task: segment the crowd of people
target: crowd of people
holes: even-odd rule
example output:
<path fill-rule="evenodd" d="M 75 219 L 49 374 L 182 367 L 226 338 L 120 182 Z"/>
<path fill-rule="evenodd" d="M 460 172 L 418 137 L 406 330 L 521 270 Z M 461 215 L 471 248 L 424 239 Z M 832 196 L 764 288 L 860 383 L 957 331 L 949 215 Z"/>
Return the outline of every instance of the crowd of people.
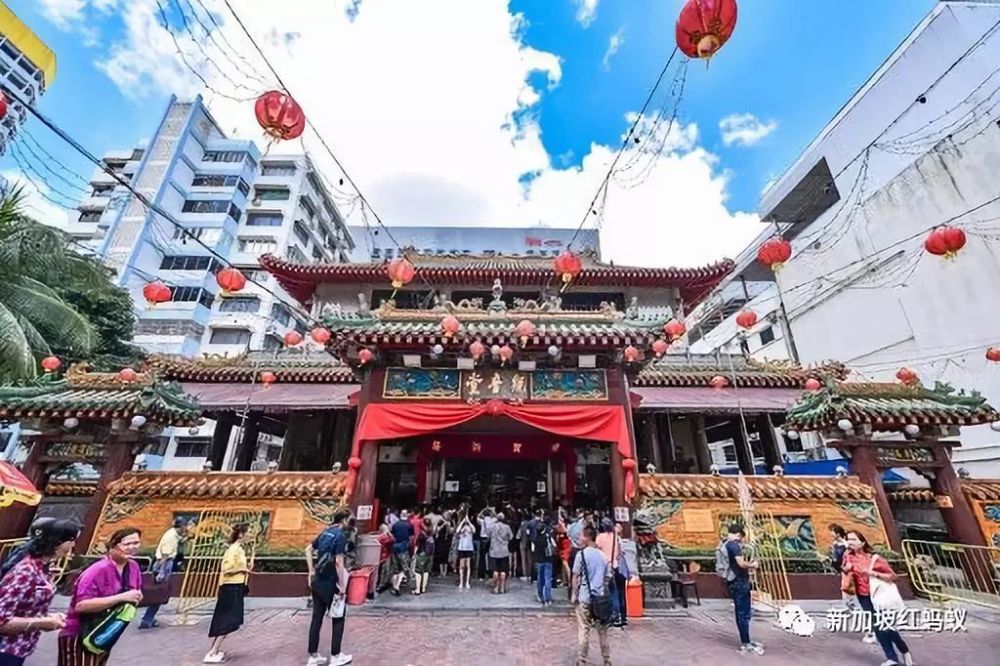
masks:
<path fill-rule="evenodd" d="M 475 513 L 464 504 L 454 510 L 388 510 L 380 526 L 379 542 L 382 547 L 381 590 L 399 595 L 408 578 L 414 595 L 427 594 L 430 576 L 455 576 L 458 594 L 471 588 L 473 578 L 483 582 L 495 594 L 507 594 L 512 576 L 535 581 L 536 601 L 550 606 L 554 588 L 564 587 L 577 621 L 579 660 L 586 662 L 591 635 L 596 633 L 604 664 L 610 664 L 609 627 L 627 625 L 625 586 L 638 572 L 634 542 L 621 537 L 622 526 L 601 513 L 585 510 L 519 511 L 510 507 L 486 507 Z M 136 558 L 143 536 L 137 528 L 118 529 L 106 542 L 106 554 L 83 570 L 74 581 L 67 614 L 49 612 L 56 589 L 50 569 L 51 562 L 71 554 L 81 527 L 73 521 L 44 518 L 33 523 L 28 539 L 0 565 L 0 666 L 22 666 L 35 649 L 42 633 L 58 632 L 58 666 L 97 666 L 107 663 L 115 642 L 132 620 L 143 601 L 143 576 Z M 345 666 L 353 659 L 341 649 L 345 632 L 348 573 L 356 555 L 357 533 L 351 513 L 343 510 L 305 549 L 312 613 L 307 642 L 308 666 Z M 248 524 L 234 525 L 221 563 L 216 602 L 208 633 L 211 642 L 203 663 L 223 663 L 228 659 L 222 643 L 244 623 L 244 602 L 254 565 Z M 832 525 L 831 561 L 842 577 L 842 588 L 848 602 L 874 615 L 879 607 L 875 587 L 891 586 L 896 576 L 886 560 L 874 552 L 863 534 Z M 733 605 L 741 653 L 762 655 L 765 648 L 750 637 L 751 603 L 751 573 L 758 565 L 745 548 L 745 530 L 733 524 L 717 550 L 716 571 L 725 581 Z M 177 567 L 188 526 L 178 521 L 160 537 L 150 571 L 154 583 L 163 583 Z M 898 632 L 888 627 L 874 627 L 874 638 L 885 652 L 884 666 L 914 663 L 909 648 Z M 319 653 L 320 633 L 326 617 L 332 618 L 330 658 Z M 149 601 L 140 628 L 155 628 L 158 603 Z"/>

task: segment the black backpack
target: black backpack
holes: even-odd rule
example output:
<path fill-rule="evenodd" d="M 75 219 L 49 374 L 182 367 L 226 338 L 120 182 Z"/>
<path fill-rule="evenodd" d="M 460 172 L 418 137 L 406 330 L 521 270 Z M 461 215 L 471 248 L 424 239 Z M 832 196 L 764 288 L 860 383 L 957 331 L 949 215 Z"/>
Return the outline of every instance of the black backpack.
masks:
<path fill-rule="evenodd" d="M 548 525 L 542 524 L 536 527 L 534 540 L 532 542 L 532 552 L 538 557 L 551 558 L 554 552 L 554 545 L 552 528 Z"/>

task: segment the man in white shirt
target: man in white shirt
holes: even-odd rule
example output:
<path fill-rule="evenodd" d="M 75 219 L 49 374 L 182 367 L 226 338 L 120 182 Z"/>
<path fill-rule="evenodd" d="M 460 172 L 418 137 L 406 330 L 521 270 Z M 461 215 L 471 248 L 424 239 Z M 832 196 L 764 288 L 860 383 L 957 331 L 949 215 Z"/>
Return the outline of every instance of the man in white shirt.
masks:
<path fill-rule="evenodd" d="M 187 528 L 183 519 L 175 518 L 172 527 L 165 531 L 159 541 L 155 553 L 155 558 L 152 568 L 155 583 L 164 585 L 165 598 L 161 604 L 152 604 L 148 606 L 139 625 L 139 629 L 149 629 L 159 626 L 155 617 L 161 605 L 167 603 L 170 597 L 170 579 L 178 553 L 180 544 L 186 535 Z"/>

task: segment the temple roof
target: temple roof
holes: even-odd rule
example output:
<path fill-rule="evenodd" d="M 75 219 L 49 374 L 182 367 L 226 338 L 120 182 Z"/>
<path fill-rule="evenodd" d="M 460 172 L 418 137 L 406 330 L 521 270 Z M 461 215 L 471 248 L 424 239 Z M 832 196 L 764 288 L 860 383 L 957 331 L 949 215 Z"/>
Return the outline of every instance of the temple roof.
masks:
<path fill-rule="evenodd" d="M 993 501 L 1000 500 L 1000 481 L 994 480 L 984 480 L 962 479 L 961 486 L 967 497 L 970 499 L 986 501 Z"/>
<path fill-rule="evenodd" d="M 427 255 L 406 249 L 405 254 L 417 270 L 412 284 L 490 286 L 498 278 L 506 286 L 543 286 L 556 282 L 552 257 L 513 255 Z M 621 266 L 600 262 L 593 252 L 581 252 L 580 256 L 583 269 L 573 281 L 574 286 L 677 288 L 686 304 L 692 306 L 699 301 L 731 271 L 734 265 L 730 260 L 699 268 L 648 268 Z M 286 291 L 301 302 L 309 302 L 319 283 L 346 284 L 389 283 L 385 263 L 298 264 L 270 255 L 260 257 L 260 265 L 272 273 Z"/>
<path fill-rule="evenodd" d="M 860 481 L 857 477 L 799 476 L 745 476 L 753 498 L 760 500 L 805 500 L 816 499 L 857 500 L 872 499 L 874 490 Z M 647 496 L 669 498 L 695 498 L 706 499 L 717 498 L 738 500 L 739 492 L 738 477 L 727 476 L 664 474 L 638 474 L 640 493 Z"/>
<path fill-rule="evenodd" d="M 260 373 L 266 371 L 274 372 L 277 382 L 288 383 L 353 383 L 357 381 L 351 369 L 322 349 L 310 350 L 282 350 L 278 352 L 256 352 L 230 357 L 211 357 L 192 360 L 175 356 L 153 356 L 148 361 L 150 368 L 166 379 L 187 382 L 248 383 L 259 380 Z"/>
<path fill-rule="evenodd" d="M 786 362 L 759 361 L 738 355 L 708 355 L 667 354 L 643 368 L 634 379 L 634 386 L 708 386 L 713 378 L 720 375 L 726 377 L 734 387 L 800 388 L 808 378 L 824 379 L 829 378 L 844 379 L 849 372 L 842 363 L 832 361 L 808 367 Z"/>
<path fill-rule="evenodd" d="M 109 492 L 115 496 L 190 498 L 237 498 L 260 499 L 292 498 L 313 499 L 342 498 L 346 492 L 347 472 L 134 472 L 126 474 L 109 485 Z"/>
<path fill-rule="evenodd" d="M 168 426 L 196 425 L 200 420 L 201 409 L 196 401 L 183 393 L 178 383 L 160 381 L 151 373 L 139 373 L 135 382 L 122 382 L 116 373 L 89 373 L 84 365 L 78 364 L 70 367 L 65 376 L 46 375 L 29 384 L 21 386 L 0 386 L 0 418 L 9 419 L 41 418 L 128 419 L 136 415 L 145 416 L 148 422 Z"/>
<path fill-rule="evenodd" d="M 936 383 L 933 389 L 918 385 L 911 386 L 894 383 L 828 382 L 820 391 L 803 394 L 802 400 L 787 411 L 786 427 L 806 431 L 836 428 L 839 419 L 848 419 L 855 425 L 868 424 L 873 431 L 898 431 L 910 424 L 921 426 L 957 426 L 982 424 L 1000 420 L 1000 416 L 978 392 L 955 391 L 949 384 Z"/>

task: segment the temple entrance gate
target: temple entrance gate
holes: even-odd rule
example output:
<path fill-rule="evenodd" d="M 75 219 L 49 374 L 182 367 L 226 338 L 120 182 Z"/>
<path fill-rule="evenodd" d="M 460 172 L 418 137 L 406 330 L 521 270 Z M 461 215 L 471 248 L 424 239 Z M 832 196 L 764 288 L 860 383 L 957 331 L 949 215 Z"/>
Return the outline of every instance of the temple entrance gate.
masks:
<path fill-rule="evenodd" d="M 265 512 L 238 509 L 234 510 L 204 510 L 197 514 L 194 524 L 190 526 L 193 535 L 186 543 L 183 575 L 177 610 L 179 618 L 178 624 L 192 624 L 196 622 L 191 616 L 193 612 L 212 604 L 216 598 L 222 559 L 229 545 L 229 540 L 233 527 L 244 522 L 250 526 L 246 546 L 252 569 L 257 542 L 266 533 Z"/>
<path fill-rule="evenodd" d="M 751 579 L 753 594 L 753 601 L 769 612 L 777 613 L 782 607 L 791 602 L 792 598 L 781 542 L 782 527 L 770 512 L 755 510 L 749 483 L 741 473 L 738 479 L 739 517 L 745 529 L 751 558 L 759 563 L 758 568 L 751 571 Z"/>

